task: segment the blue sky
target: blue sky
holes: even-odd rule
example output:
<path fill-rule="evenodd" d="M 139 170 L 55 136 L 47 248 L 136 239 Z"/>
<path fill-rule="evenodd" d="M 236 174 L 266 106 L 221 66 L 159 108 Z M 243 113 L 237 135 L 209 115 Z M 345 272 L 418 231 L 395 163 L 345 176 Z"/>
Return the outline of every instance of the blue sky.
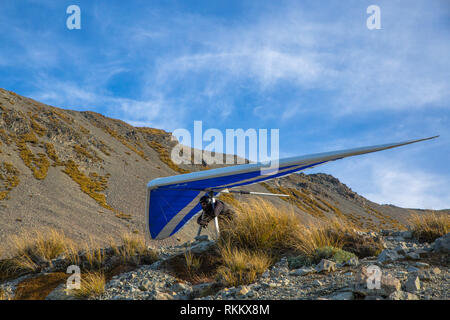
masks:
<path fill-rule="evenodd" d="M 280 153 L 282 157 L 414 139 L 439 134 L 439 139 L 401 148 L 343 160 L 308 171 L 331 173 L 358 193 L 374 201 L 402 206 L 439 209 L 450 208 L 450 124 L 450 3 L 444 0 L 422 1 L 192 1 L 37 1 L 1 1 L 0 9 L 0 87 L 54 106 L 78 110 L 93 110 L 138 126 L 149 126 L 172 131 L 178 128 L 192 129 L 194 120 L 203 120 L 203 129 L 271 128 L 280 129 Z M 368 30 L 366 8 L 374 3 L 381 8 L 381 30 Z M 74 4 L 81 8 L 81 30 L 67 30 L 67 7 Z"/>

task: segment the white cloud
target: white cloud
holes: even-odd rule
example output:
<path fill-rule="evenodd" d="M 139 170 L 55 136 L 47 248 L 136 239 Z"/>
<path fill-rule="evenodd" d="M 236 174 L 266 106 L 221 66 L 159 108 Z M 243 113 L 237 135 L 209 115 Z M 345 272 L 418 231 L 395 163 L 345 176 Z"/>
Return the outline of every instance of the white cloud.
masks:
<path fill-rule="evenodd" d="M 312 170 L 304 173 L 321 172 L 331 174 L 339 179 L 354 191 L 372 201 L 381 204 L 392 204 L 401 207 L 410 208 L 433 209 L 450 209 L 450 191 L 448 187 L 448 178 L 445 173 L 439 174 L 430 171 L 430 169 L 418 168 L 410 158 L 411 152 L 405 149 L 402 153 L 399 148 L 394 150 L 377 153 L 340 160 L 333 163 L 329 163 Z"/>
<path fill-rule="evenodd" d="M 372 169 L 373 192 L 369 192 L 366 196 L 373 201 L 380 203 L 388 203 L 395 204 L 402 207 L 415 208 L 438 209 L 445 209 L 450 208 L 450 193 L 446 191 L 448 184 L 445 178 L 435 174 L 423 172 L 419 170 L 403 170 L 400 168 L 394 168 L 378 166 Z"/>

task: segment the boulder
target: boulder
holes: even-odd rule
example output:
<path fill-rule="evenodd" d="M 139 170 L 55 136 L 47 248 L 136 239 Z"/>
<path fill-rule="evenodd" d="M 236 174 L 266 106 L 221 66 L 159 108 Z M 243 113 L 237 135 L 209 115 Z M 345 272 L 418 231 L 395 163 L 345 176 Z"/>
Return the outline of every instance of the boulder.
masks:
<path fill-rule="evenodd" d="M 76 300 L 76 298 L 71 294 L 69 290 L 66 289 L 66 283 L 63 283 L 53 290 L 45 299 L 46 300 Z"/>
<path fill-rule="evenodd" d="M 396 291 L 389 295 L 389 300 L 419 300 L 418 296 L 414 294 L 408 292 L 400 291 Z"/>
<path fill-rule="evenodd" d="M 140 283 L 139 288 L 139 290 L 144 291 L 149 291 L 152 287 L 152 282 L 150 280 L 146 279 L 145 279 Z"/>
<path fill-rule="evenodd" d="M 236 290 L 236 296 L 240 297 L 244 296 L 250 292 L 249 288 L 248 287 L 244 285 L 245 286 L 238 287 Z"/>
<path fill-rule="evenodd" d="M 429 268 L 429 264 L 428 263 L 420 262 L 416 262 L 415 265 L 420 268 Z"/>
<path fill-rule="evenodd" d="M 401 232 L 400 236 L 401 236 L 406 239 L 410 239 L 414 236 L 413 235 L 412 231 L 404 231 L 402 232 Z"/>
<path fill-rule="evenodd" d="M 375 282 L 374 274 L 370 273 L 367 267 L 363 266 L 359 271 L 356 277 L 353 292 L 365 296 L 379 296 L 388 297 L 392 293 L 401 289 L 401 282 L 396 278 L 388 274 L 381 274 L 379 283 Z"/>
<path fill-rule="evenodd" d="M 433 268 L 431 271 L 434 275 L 438 275 L 441 274 L 441 270 L 437 267 Z"/>
<path fill-rule="evenodd" d="M 377 259 L 379 263 L 385 264 L 388 263 L 396 261 L 403 258 L 403 256 L 397 253 L 397 251 L 389 249 L 384 249 L 379 255 Z"/>
<path fill-rule="evenodd" d="M 434 250 L 435 252 L 446 253 L 450 253 L 450 233 L 447 233 L 447 234 L 435 240 L 434 245 Z"/>
<path fill-rule="evenodd" d="M 295 276 L 303 276 L 311 273 L 315 273 L 316 271 L 317 270 L 311 267 L 304 267 L 302 268 L 296 269 L 290 272 L 290 275 Z"/>
<path fill-rule="evenodd" d="M 417 273 L 420 269 L 417 268 L 413 266 L 408 266 L 407 271 L 407 272 L 412 273 Z"/>
<path fill-rule="evenodd" d="M 205 252 L 209 250 L 217 244 L 213 241 L 211 241 L 205 240 L 207 241 L 196 242 L 193 244 L 189 250 L 194 254 L 199 254 Z"/>
<path fill-rule="evenodd" d="M 394 249 L 398 254 L 406 254 L 409 250 L 408 248 L 404 242 L 400 242 L 398 246 Z"/>
<path fill-rule="evenodd" d="M 173 300 L 174 298 L 171 294 L 164 292 L 157 292 L 155 296 L 154 295 L 155 300 Z"/>
<path fill-rule="evenodd" d="M 431 281 L 433 278 L 434 273 L 432 271 L 428 270 L 420 270 L 417 274 L 420 280 L 425 281 Z"/>
<path fill-rule="evenodd" d="M 406 254 L 406 258 L 413 260 L 418 260 L 420 259 L 420 255 L 418 253 L 414 252 L 409 252 Z"/>
<path fill-rule="evenodd" d="M 328 272 L 335 271 L 336 269 L 336 263 L 332 261 L 324 259 L 322 259 L 319 264 L 317 264 L 315 268 L 318 273 L 323 272 Z"/>
<path fill-rule="evenodd" d="M 209 295 L 217 284 L 213 282 L 206 282 L 208 283 L 203 283 L 192 286 L 192 289 L 191 296 L 195 298 L 199 297 L 203 297 Z"/>
<path fill-rule="evenodd" d="M 349 291 L 344 291 L 346 292 L 339 292 L 332 295 L 328 297 L 328 299 L 333 300 L 352 300 L 354 299 L 354 295 L 353 292 Z"/>
<path fill-rule="evenodd" d="M 410 277 L 409 277 L 407 281 L 405 283 L 405 289 L 407 292 L 414 293 L 420 290 L 421 286 L 419 278 L 420 277 L 414 276 Z"/>

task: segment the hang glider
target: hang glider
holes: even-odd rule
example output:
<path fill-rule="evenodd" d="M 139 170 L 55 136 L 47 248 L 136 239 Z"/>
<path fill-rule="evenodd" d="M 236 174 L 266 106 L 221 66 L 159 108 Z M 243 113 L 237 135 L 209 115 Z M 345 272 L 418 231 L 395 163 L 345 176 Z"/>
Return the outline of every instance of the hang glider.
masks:
<path fill-rule="evenodd" d="M 206 193 L 217 195 L 220 191 L 261 182 L 295 173 L 332 161 L 352 156 L 375 152 L 432 139 L 439 136 L 388 144 L 365 147 L 315 154 L 279 159 L 277 171 L 269 175 L 263 171 L 269 164 L 260 162 L 226 167 L 154 179 L 147 184 L 146 217 L 147 229 L 152 239 L 164 239 L 171 236 L 181 229 L 193 216 L 201 210 L 199 199 Z"/>

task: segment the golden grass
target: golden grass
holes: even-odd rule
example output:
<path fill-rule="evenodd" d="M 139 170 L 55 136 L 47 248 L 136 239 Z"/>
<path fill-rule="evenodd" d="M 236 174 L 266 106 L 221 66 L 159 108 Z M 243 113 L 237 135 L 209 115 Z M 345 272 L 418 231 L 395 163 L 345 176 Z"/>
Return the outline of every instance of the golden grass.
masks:
<path fill-rule="evenodd" d="M 19 151 L 19 155 L 23 161 L 26 166 L 32 170 L 34 177 L 39 180 L 43 180 L 46 177 L 50 163 L 47 158 L 45 154 L 41 153 L 37 153 L 37 158 L 32 152 L 26 145 L 26 141 L 27 142 L 37 143 L 37 139 L 32 132 L 24 135 L 19 139 L 16 140 L 16 144 Z"/>
<path fill-rule="evenodd" d="M 105 275 L 101 272 L 90 272 L 92 273 L 81 274 L 80 289 L 71 290 L 71 294 L 75 297 L 79 299 L 86 299 L 90 297 L 99 295 L 103 293 L 104 291 L 106 280 Z"/>
<path fill-rule="evenodd" d="M 192 274 L 199 270 L 202 264 L 202 262 L 201 257 L 200 257 L 193 255 L 190 249 L 189 249 L 185 251 L 184 256 L 185 259 L 186 269 L 189 274 Z"/>
<path fill-rule="evenodd" d="M 73 146 L 74 151 L 82 158 L 86 158 L 90 159 L 94 162 L 97 162 L 102 160 L 97 156 L 95 152 L 92 152 L 95 154 L 91 154 L 87 149 L 87 146 L 84 144 L 80 145 L 77 145 Z"/>
<path fill-rule="evenodd" d="M 298 234 L 297 241 L 295 244 L 297 251 L 304 255 L 311 256 L 315 253 L 317 249 L 325 247 L 342 248 L 344 243 L 343 235 L 347 232 L 348 228 L 336 220 L 328 223 L 321 223 L 314 225 L 310 225 L 306 227 L 302 228 Z"/>
<path fill-rule="evenodd" d="M 71 241 L 65 237 L 64 233 L 54 229 L 43 229 L 45 230 L 35 231 L 30 234 L 17 236 L 17 235 L 12 236 L 12 241 L 18 256 L 29 257 L 34 261 L 42 260 L 47 261 L 55 258 L 64 253 L 66 250 L 67 244 Z"/>
<path fill-rule="evenodd" d="M 0 260 L 0 279 L 1 281 L 13 278 L 22 274 L 30 272 L 35 272 L 40 267 L 36 263 L 32 261 L 30 257 L 26 256 L 21 257 L 17 257 L 4 259 Z"/>
<path fill-rule="evenodd" d="M 12 300 L 12 296 L 11 298 L 6 291 L 1 288 L 0 289 L 0 300 Z"/>
<path fill-rule="evenodd" d="M 35 119 L 37 116 L 38 115 L 33 115 L 31 121 L 31 126 L 34 131 L 37 134 L 41 137 L 46 133 L 46 129 L 40 125 L 35 120 Z"/>
<path fill-rule="evenodd" d="M 63 233 L 54 229 L 44 229 L 12 236 L 8 239 L 12 248 L 12 257 L 7 258 L 0 260 L 0 279 L 8 279 L 24 273 L 35 272 L 40 269 L 40 263 L 44 261 L 48 261 L 66 253 L 68 247 L 73 246 L 71 240 L 65 237 Z"/>
<path fill-rule="evenodd" d="M 181 173 L 188 173 L 191 171 L 182 168 L 180 167 L 172 161 L 170 154 L 169 156 L 169 151 L 160 143 L 154 140 L 152 140 L 147 142 L 149 146 L 157 152 L 159 156 L 159 159 L 163 162 L 170 168 L 175 171 Z"/>
<path fill-rule="evenodd" d="M 106 256 L 103 249 L 93 247 L 92 240 L 90 245 L 86 245 L 86 247 L 84 251 L 84 257 L 87 265 L 86 265 L 89 270 L 100 270 L 104 264 L 106 257 Z"/>
<path fill-rule="evenodd" d="M 234 247 L 230 244 L 222 244 L 220 247 L 220 253 L 223 260 L 223 265 L 218 268 L 217 273 L 217 277 L 227 286 L 236 286 L 249 284 L 255 281 L 257 277 L 267 270 L 274 260 L 265 251 L 252 251 L 244 249 L 241 249 Z"/>
<path fill-rule="evenodd" d="M 156 251 L 148 248 L 145 241 L 145 237 L 137 234 L 127 233 L 121 235 L 121 240 L 122 244 L 118 245 L 112 241 L 109 242 L 116 255 L 119 256 L 124 264 L 130 264 L 139 265 L 143 261 L 149 263 L 151 263 L 158 260 L 158 255 Z"/>
<path fill-rule="evenodd" d="M 107 184 L 107 180 L 105 177 L 101 177 L 95 180 L 91 178 L 97 178 L 92 175 L 88 177 L 82 172 L 81 172 L 76 164 L 73 160 L 70 160 L 65 163 L 65 168 L 63 172 L 70 176 L 80 187 L 81 190 L 88 195 L 93 199 L 100 205 L 106 209 L 113 210 L 113 208 L 107 204 L 105 195 L 98 192 L 106 190 Z"/>
<path fill-rule="evenodd" d="M 109 127 L 105 126 L 100 127 L 120 142 L 129 149 L 137 154 L 142 158 L 147 161 L 148 159 L 142 150 L 139 150 L 128 142 L 125 138 Z"/>
<path fill-rule="evenodd" d="M 0 178 L 3 182 L 3 188 L 7 189 L 6 190 L 0 191 L 0 200 L 6 199 L 10 191 L 18 185 L 20 181 L 18 176 L 20 172 L 10 163 L 6 162 L 2 162 L 1 164 L 0 162 Z M 1 173 L 3 172 L 4 174 Z"/>
<path fill-rule="evenodd" d="M 60 166 L 64 164 L 60 161 L 60 160 L 52 143 L 45 143 L 45 147 L 47 154 L 52 161 L 53 159 L 54 164 L 52 165 L 56 166 Z"/>
<path fill-rule="evenodd" d="M 292 209 L 286 208 L 279 209 L 270 203 L 261 199 L 252 199 L 247 203 L 242 203 L 237 210 L 237 214 L 234 220 L 229 223 L 224 223 L 221 232 L 220 243 L 230 243 L 231 246 L 251 250 L 278 250 L 276 251 L 293 249 L 298 240 L 298 232 L 303 229 L 302 224 Z"/>
<path fill-rule="evenodd" d="M 412 232 L 414 238 L 422 242 L 432 242 L 438 238 L 448 233 L 450 229 L 450 215 L 446 213 L 436 213 L 432 213 L 416 214 L 412 215 L 408 221 L 410 225 L 409 226 Z"/>

